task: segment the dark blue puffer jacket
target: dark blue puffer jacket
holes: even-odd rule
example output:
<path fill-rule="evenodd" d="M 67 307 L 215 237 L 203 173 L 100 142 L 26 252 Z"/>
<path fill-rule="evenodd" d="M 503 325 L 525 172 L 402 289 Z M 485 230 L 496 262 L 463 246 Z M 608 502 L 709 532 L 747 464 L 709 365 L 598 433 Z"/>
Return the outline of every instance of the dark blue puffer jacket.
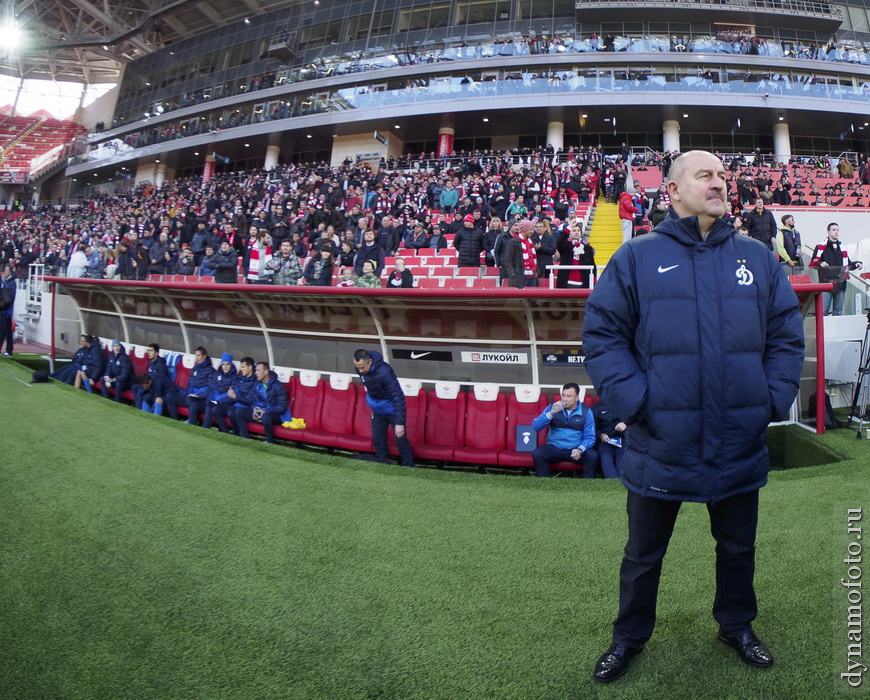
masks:
<path fill-rule="evenodd" d="M 83 364 L 82 369 L 90 379 L 98 379 L 104 375 L 103 370 L 105 366 L 106 357 L 99 338 L 95 338 L 89 343 L 87 355 Z"/>
<path fill-rule="evenodd" d="M 763 244 L 737 234 L 731 224 L 719 219 L 702 241 L 696 217 L 679 219 L 671 209 L 667 218 L 648 235 L 631 240 L 613 255 L 588 301 L 583 336 L 589 374 L 603 400 L 629 425 L 622 477 L 627 487 L 639 494 L 673 500 L 710 502 L 755 489 L 766 483 L 768 466 L 765 430 L 769 422 L 785 418 L 796 395 L 804 356 L 802 321 L 796 297 L 774 256 Z"/>
<path fill-rule="evenodd" d="M 255 400 L 253 405 L 262 407 L 267 411 L 279 414 L 283 414 L 288 408 L 288 399 L 285 386 L 283 385 L 274 371 L 270 371 L 269 379 L 264 387 L 263 383 L 255 379 L 253 395 Z"/>
<path fill-rule="evenodd" d="M 206 357 L 205 359 L 194 365 L 188 379 L 187 394 L 194 394 L 201 398 L 205 398 L 209 392 L 211 379 L 215 371 L 210 358 Z"/>
<path fill-rule="evenodd" d="M 236 384 L 237 373 L 234 365 L 230 365 L 230 371 L 225 373 L 220 368 L 214 372 L 210 380 L 210 389 L 209 400 L 222 404 L 231 404 L 235 401 L 227 396 L 228 390 Z"/>
<path fill-rule="evenodd" d="M 367 401 L 377 413 L 388 415 L 387 410 L 379 410 L 377 406 L 378 402 L 382 402 L 382 406 L 387 407 L 387 402 L 392 402 L 392 422 L 396 425 L 404 425 L 406 418 L 406 407 L 405 398 L 395 373 L 391 366 L 384 361 L 381 353 L 374 351 L 369 351 L 372 358 L 372 365 L 368 373 L 360 376 L 367 390 Z"/>
<path fill-rule="evenodd" d="M 256 379 L 253 373 L 249 376 L 242 375 L 240 372 L 236 374 L 232 387 L 236 395 L 235 407 L 254 406 L 256 399 L 254 386 Z"/>
<path fill-rule="evenodd" d="M 133 368 L 132 363 L 123 345 L 120 345 L 120 351 L 117 355 L 113 352 L 110 353 L 106 366 L 104 375 L 117 380 L 119 383 L 128 384 L 132 381 Z"/>

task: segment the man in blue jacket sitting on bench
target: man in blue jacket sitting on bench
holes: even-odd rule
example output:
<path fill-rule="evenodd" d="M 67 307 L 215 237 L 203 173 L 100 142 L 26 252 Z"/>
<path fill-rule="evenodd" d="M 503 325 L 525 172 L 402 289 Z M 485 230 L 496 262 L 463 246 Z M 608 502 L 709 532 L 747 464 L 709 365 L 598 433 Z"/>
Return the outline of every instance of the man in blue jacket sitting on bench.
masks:
<path fill-rule="evenodd" d="M 577 383 L 567 383 L 562 387 L 561 399 L 550 406 L 532 422 L 532 428 L 538 432 L 549 425 L 548 443 L 535 449 L 532 455 L 537 477 L 552 477 L 550 466 L 555 463 L 567 461 L 583 465 L 583 478 L 595 478 L 599 456 L 594 448 L 596 441 L 595 425 L 592 411 L 579 400 L 580 388 Z"/>

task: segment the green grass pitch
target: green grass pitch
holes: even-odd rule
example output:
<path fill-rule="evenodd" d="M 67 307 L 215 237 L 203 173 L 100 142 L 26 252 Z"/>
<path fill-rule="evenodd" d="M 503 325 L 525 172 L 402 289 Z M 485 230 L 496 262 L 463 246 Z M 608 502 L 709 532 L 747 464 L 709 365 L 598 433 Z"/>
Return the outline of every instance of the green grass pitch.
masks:
<path fill-rule="evenodd" d="M 870 508 L 870 443 L 842 430 L 816 439 L 794 428 L 786 436 L 847 457 L 842 461 L 773 473 L 762 491 L 756 578 L 761 613 L 754 627 L 777 657 L 772 669 L 749 668 L 718 640 L 710 611 L 713 593 L 713 546 L 704 505 L 684 504 L 665 564 L 656 633 L 625 679 L 601 688 L 590 679 L 594 660 L 608 645 L 617 602 L 618 567 L 625 539 L 624 488 L 617 482 L 499 476 L 385 466 L 227 437 L 136 411 L 57 384 L 25 386 L 30 370 L 4 359 L 0 371 L 0 699 L 339 698 L 826 698 L 846 688 L 846 589 L 837 583 L 845 574 L 847 508 Z"/>

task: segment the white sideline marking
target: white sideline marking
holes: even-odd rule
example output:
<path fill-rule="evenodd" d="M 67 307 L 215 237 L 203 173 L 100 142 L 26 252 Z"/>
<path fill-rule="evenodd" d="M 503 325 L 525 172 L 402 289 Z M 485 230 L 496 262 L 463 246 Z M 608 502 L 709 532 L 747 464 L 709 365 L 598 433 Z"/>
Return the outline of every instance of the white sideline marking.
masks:
<path fill-rule="evenodd" d="M 1 372 L 30 388 L 34 388 L 34 385 L 23 380 L 6 371 L 7 370 L 0 369 L 0 373 Z"/>

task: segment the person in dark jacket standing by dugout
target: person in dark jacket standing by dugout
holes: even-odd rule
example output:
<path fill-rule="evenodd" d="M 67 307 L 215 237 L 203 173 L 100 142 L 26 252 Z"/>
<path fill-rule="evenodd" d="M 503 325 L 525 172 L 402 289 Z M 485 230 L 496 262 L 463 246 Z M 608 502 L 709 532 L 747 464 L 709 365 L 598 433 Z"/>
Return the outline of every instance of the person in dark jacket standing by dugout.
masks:
<path fill-rule="evenodd" d="M 0 284 L 6 298 L 5 303 L 0 303 L 0 350 L 5 340 L 6 349 L 2 356 L 6 357 L 11 357 L 13 353 L 13 339 L 12 322 L 14 311 L 14 304 L 17 288 L 15 275 L 11 264 L 5 265 L 0 273 Z"/>
<path fill-rule="evenodd" d="M 359 349 L 354 352 L 354 365 L 358 374 L 366 388 L 366 401 L 372 409 L 372 437 L 376 461 L 389 462 L 388 439 L 388 426 L 392 424 L 395 439 L 400 455 L 400 464 L 409 467 L 415 466 L 412 448 L 405 429 L 406 415 L 406 404 L 404 395 L 394 371 L 379 352 Z"/>
<path fill-rule="evenodd" d="M 774 250 L 774 242 L 778 229 L 778 227 L 773 213 L 765 208 L 763 199 L 759 198 L 755 202 L 755 208 L 747 213 L 743 217 L 743 222 L 749 233 L 749 237 L 753 238 L 765 244 L 770 250 Z"/>
<path fill-rule="evenodd" d="M 124 391 L 132 388 L 132 383 L 134 378 L 132 362 L 120 340 L 116 339 L 112 341 L 112 351 L 106 364 L 106 368 L 100 382 L 103 398 L 109 398 L 109 389 L 114 389 L 114 398 L 115 402 L 121 402 Z"/>
<path fill-rule="evenodd" d="M 734 648 L 743 662 L 764 668 L 773 664 L 773 656 L 752 630 L 758 607 L 753 582 L 759 488 L 767 482 L 766 425 L 786 417 L 797 393 L 804 355 L 802 321 L 796 297 L 773 254 L 750 238 L 738 235 L 726 217 L 726 172 L 720 160 L 709 152 L 691 151 L 673 162 L 668 187 L 672 206 L 668 216 L 652 233 L 630 240 L 615 253 L 589 299 L 582 333 L 588 372 L 600 396 L 627 426 L 621 478 L 627 488 L 628 538 L 620 574 L 620 606 L 613 628 L 613 643 L 597 662 L 592 676 L 602 683 L 621 677 L 652 634 L 662 562 L 682 501 L 706 502 L 716 546 L 716 592 L 712 613 L 719 626 L 719 640 Z"/>

